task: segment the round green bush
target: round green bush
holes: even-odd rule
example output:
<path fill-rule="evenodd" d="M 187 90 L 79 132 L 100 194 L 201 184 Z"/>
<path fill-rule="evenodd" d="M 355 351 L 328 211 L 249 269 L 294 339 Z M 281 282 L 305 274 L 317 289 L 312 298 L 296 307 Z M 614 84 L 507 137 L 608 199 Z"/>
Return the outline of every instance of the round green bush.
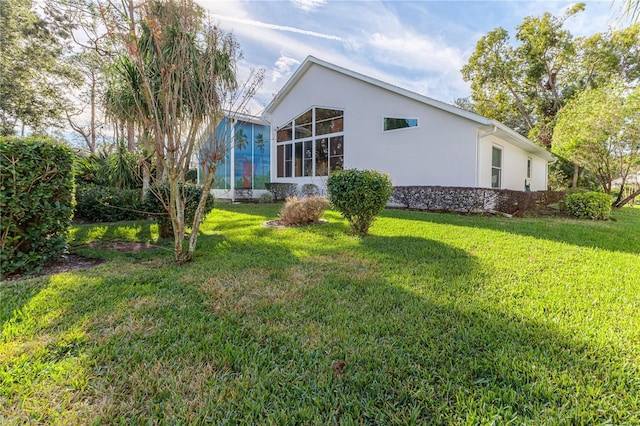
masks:
<path fill-rule="evenodd" d="M 332 173 L 327 180 L 327 189 L 330 202 L 333 207 L 342 213 L 349 223 L 354 234 L 366 235 L 375 218 L 384 208 L 389 201 L 393 190 L 392 183 L 389 176 L 374 170 L 366 170 L 349 169 Z"/>
<path fill-rule="evenodd" d="M 566 197 L 566 208 L 568 213 L 580 219 L 605 220 L 610 218 L 612 201 L 609 195 L 599 192 L 572 193 Z"/>
<path fill-rule="evenodd" d="M 146 211 L 152 214 L 158 224 L 159 230 L 159 236 L 162 238 L 173 238 L 173 227 L 168 213 L 165 207 L 169 202 L 169 183 L 160 185 L 154 185 L 147 196 L 145 202 Z M 186 226 L 192 224 L 202 193 L 202 187 L 199 185 L 187 183 L 180 185 L 180 190 L 185 198 L 185 208 L 184 217 Z M 214 208 L 214 197 L 210 194 L 206 201 L 203 219 Z"/>
<path fill-rule="evenodd" d="M 45 137 L 35 137 L 25 138 L 7 137 L 0 140 L 0 232 L 2 236 L 0 248 L 0 276 L 20 271 L 31 272 L 38 271 L 46 262 L 59 258 L 66 248 L 66 239 L 73 214 L 74 203 L 73 154 L 71 149 Z"/>

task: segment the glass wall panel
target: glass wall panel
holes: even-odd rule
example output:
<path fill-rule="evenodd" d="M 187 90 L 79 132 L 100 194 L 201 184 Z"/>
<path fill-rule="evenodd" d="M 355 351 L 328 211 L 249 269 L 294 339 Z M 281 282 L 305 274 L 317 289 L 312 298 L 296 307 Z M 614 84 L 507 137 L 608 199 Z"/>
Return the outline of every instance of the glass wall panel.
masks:
<path fill-rule="evenodd" d="M 303 144 L 303 176 L 313 176 L 313 156 L 312 141 L 305 141 Z"/>
<path fill-rule="evenodd" d="M 253 170 L 254 174 L 253 179 L 253 189 L 265 189 L 265 183 L 270 181 L 270 146 L 268 137 L 269 133 L 268 126 L 254 125 Z"/>
<path fill-rule="evenodd" d="M 328 159 L 329 155 L 328 146 L 328 141 L 327 137 L 322 139 L 317 139 L 315 142 L 315 168 L 316 176 L 328 176 Z"/>
<path fill-rule="evenodd" d="M 234 136 L 234 174 L 235 188 L 242 189 L 248 189 L 252 188 L 252 177 L 253 173 L 252 166 L 252 151 L 253 145 L 251 142 L 253 139 L 253 127 L 251 123 L 241 123 L 236 126 Z"/>
<path fill-rule="evenodd" d="M 285 161 L 284 151 L 285 145 L 281 145 L 277 147 L 277 177 L 284 177 Z"/>
<path fill-rule="evenodd" d="M 288 124 L 277 130 L 277 142 L 289 141 L 292 140 L 292 123 L 288 123 Z"/>
<path fill-rule="evenodd" d="M 343 159 L 344 137 L 342 136 L 330 138 L 330 169 L 331 171 L 343 169 Z"/>
<path fill-rule="evenodd" d="M 284 146 L 285 148 L 285 164 L 284 177 L 291 177 L 292 175 L 293 151 L 293 147 L 292 144 L 288 144 Z"/>
<path fill-rule="evenodd" d="M 294 168 L 295 174 L 294 172 L 295 177 L 299 177 L 302 176 L 302 172 L 303 166 L 302 162 L 303 152 L 303 144 L 302 142 L 298 142 L 296 143 L 295 144 L 295 155 Z"/>

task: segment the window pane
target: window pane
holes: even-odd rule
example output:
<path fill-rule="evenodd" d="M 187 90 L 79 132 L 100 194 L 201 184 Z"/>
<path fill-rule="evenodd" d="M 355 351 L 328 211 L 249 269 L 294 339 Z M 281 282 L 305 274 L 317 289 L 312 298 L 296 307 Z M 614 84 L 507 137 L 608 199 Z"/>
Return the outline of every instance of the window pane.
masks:
<path fill-rule="evenodd" d="M 344 136 L 339 136 L 330 139 L 330 169 L 331 171 L 343 169 L 343 162 L 344 140 Z"/>
<path fill-rule="evenodd" d="M 386 131 L 404 128 L 417 127 L 418 123 L 418 119 L 402 118 L 396 118 L 384 117 L 384 130 Z"/>
<path fill-rule="evenodd" d="M 308 138 L 312 136 L 312 127 L 311 123 L 306 124 L 302 125 L 301 123 L 300 126 L 296 120 L 295 134 L 295 138 L 298 139 Z"/>
<path fill-rule="evenodd" d="M 310 109 L 296 118 L 295 120 L 296 126 L 301 125 L 307 124 L 311 124 L 312 120 L 312 109 Z"/>
<path fill-rule="evenodd" d="M 302 165 L 303 143 L 299 142 L 295 144 L 295 163 L 294 161 L 295 176 L 298 177 L 302 176 Z"/>
<path fill-rule="evenodd" d="M 285 164 L 284 177 L 291 177 L 292 175 L 292 170 L 293 156 L 292 154 L 293 148 L 292 144 L 288 144 L 284 146 L 285 148 Z"/>
<path fill-rule="evenodd" d="M 305 141 L 303 147 L 303 156 L 304 160 L 303 167 L 303 176 L 313 176 L 313 156 L 312 141 Z"/>
<path fill-rule="evenodd" d="M 285 165 L 284 157 L 284 145 L 281 145 L 277 147 L 277 177 L 284 177 L 284 163 Z"/>
<path fill-rule="evenodd" d="M 316 135 L 322 135 L 332 133 L 342 132 L 344 128 L 344 120 L 342 116 L 338 118 L 321 121 L 316 123 Z"/>
<path fill-rule="evenodd" d="M 501 166 L 501 154 L 502 150 L 498 148 L 494 147 L 492 147 L 492 166 L 495 167 L 500 168 Z"/>
<path fill-rule="evenodd" d="M 316 158 L 315 157 L 316 167 L 316 176 L 328 176 L 328 141 L 327 137 L 322 139 L 316 140 L 315 152 Z"/>
<path fill-rule="evenodd" d="M 501 186 L 501 181 L 500 183 L 501 177 L 501 170 L 498 168 L 492 168 L 491 183 L 491 187 L 494 188 L 500 188 Z"/>
<path fill-rule="evenodd" d="M 341 110 L 326 109 L 320 108 L 316 108 L 316 121 L 322 121 L 333 118 L 340 117 L 343 115 L 343 111 Z"/>
<path fill-rule="evenodd" d="M 527 160 L 527 175 L 526 173 L 527 178 L 531 178 L 531 172 L 532 160 L 533 159 L 529 158 Z"/>
<path fill-rule="evenodd" d="M 331 150 L 331 156 L 339 156 L 343 155 L 343 145 L 344 137 L 342 136 L 337 136 L 339 137 L 335 137 L 331 138 L 330 148 Z"/>
<path fill-rule="evenodd" d="M 292 123 L 288 123 L 288 124 L 277 130 L 277 142 L 289 141 L 292 140 Z"/>

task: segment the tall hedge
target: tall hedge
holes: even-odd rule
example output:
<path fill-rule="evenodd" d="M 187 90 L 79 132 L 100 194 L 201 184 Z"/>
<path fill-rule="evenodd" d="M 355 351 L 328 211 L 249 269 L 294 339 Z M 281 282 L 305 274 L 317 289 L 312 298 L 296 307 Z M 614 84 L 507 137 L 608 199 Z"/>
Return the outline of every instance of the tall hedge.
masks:
<path fill-rule="evenodd" d="M 39 270 L 47 261 L 56 259 L 62 255 L 66 247 L 66 239 L 73 212 L 73 154 L 71 149 L 45 137 L 18 138 L 14 137 L 1 137 L 0 142 L 0 229 L 1 235 L 0 258 L 0 276 L 20 271 L 31 272 Z"/>

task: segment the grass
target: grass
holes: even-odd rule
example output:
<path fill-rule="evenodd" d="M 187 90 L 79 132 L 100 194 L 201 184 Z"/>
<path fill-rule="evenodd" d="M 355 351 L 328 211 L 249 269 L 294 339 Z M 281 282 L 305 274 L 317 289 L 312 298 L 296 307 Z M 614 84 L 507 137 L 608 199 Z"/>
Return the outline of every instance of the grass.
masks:
<path fill-rule="evenodd" d="M 96 268 L 0 284 L 0 423 L 16 423 L 325 424 L 640 424 L 640 210 L 631 207 L 615 213 L 615 221 L 589 222 L 564 219 L 510 219 L 386 210 L 366 238 L 349 237 L 347 224 L 333 211 L 326 214 L 329 224 L 291 229 L 264 228 L 259 223 L 276 217 L 279 205 L 234 205 L 217 208 L 204 224 L 194 262 L 177 268 L 167 247 L 133 255 L 108 251 L 87 243 L 112 239 L 154 242 L 156 226 L 143 222 L 74 227 L 71 237 L 73 252 L 108 259 Z M 344 361 L 344 370 L 331 367 Z"/>

